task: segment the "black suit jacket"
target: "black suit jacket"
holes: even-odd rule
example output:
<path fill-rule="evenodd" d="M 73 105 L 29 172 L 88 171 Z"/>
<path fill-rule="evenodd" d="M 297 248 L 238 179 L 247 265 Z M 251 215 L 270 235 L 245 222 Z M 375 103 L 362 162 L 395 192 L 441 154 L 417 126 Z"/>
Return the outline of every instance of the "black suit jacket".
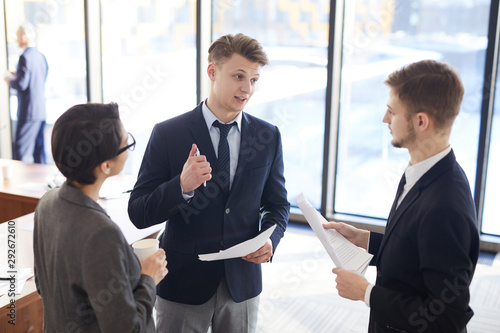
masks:
<path fill-rule="evenodd" d="M 388 219 L 385 234 L 371 233 L 370 237 L 369 252 L 375 255 L 372 261 L 377 267 L 377 280 L 371 294 L 370 303 L 371 310 L 369 332 L 466 332 L 466 325 L 474 313 L 469 306 L 469 288 L 478 258 L 479 246 L 476 212 L 468 181 L 463 171 L 456 161 L 453 150 L 427 172 L 421 178 L 408 193 L 396 211 Z"/>
<path fill-rule="evenodd" d="M 238 258 L 227 260 L 206 262 L 198 260 L 198 254 L 217 252 L 254 237 L 262 230 L 277 225 L 271 239 L 275 250 L 286 229 L 289 213 L 289 206 L 285 184 L 281 137 L 277 127 L 245 113 L 242 117 L 240 155 L 230 194 L 224 193 L 218 179 L 217 159 L 200 104 L 192 111 L 158 124 L 154 128 L 143 159 L 137 182 L 131 194 L 129 204 L 129 217 L 138 228 L 144 228 L 167 220 L 167 226 L 160 246 L 166 250 L 169 273 L 157 287 L 158 295 L 165 299 L 186 304 L 201 304 L 207 301 L 216 291 L 221 279 L 225 277 L 233 301 L 240 302 L 258 295 L 262 289 L 261 266 Z M 194 142 L 212 166 L 212 179 L 197 189 L 192 200 L 186 202 L 181 193 L 180 174 Z"/>

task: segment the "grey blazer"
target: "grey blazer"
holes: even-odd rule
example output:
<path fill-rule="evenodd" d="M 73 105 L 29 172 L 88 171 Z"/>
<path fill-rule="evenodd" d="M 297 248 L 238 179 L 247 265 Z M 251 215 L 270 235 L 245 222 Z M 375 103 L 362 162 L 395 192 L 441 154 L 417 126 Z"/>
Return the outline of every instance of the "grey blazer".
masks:
<path fill-rule="evenodd" d="M 49 191 L 42 197 L 35 211 L 34 244 L 34 256 L 35 280 L 38 292 L 42 297 L 44 312 L 44 332 L 154 332 L 154 323 L 152 317 L 155 295 L 155 284 L 152 278 L 141 274 L 140 264 L 118 226 L 111 220 L 102 207 L 78 189 L 64 183 L 61 188 Z"/>

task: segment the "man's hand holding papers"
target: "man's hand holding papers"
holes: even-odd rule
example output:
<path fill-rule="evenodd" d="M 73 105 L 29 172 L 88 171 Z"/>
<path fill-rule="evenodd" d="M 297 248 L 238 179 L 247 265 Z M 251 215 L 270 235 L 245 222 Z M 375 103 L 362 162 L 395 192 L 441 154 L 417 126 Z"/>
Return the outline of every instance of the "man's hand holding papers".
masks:
<path fill-rule="evenodd" d="M 370 232 L 366 230 L 356 228 L 348 224 L 340 222 L 328 222 L 327 224 L 323 224 L 324 229 L 334 229 L 343 236 L 349 241 L 355 245 L 362 248 L 366 250 L 368 249 L 368 245 Z"/>
<path fill-rule="evenodd" d="M 332 272 L 337 275 L 336 280 L 337 285 L 336 287 L 340 296 L 346 298 L 353 300 L 365 300 L 366 289 L 370 283 L 362 276 L 355 272 L 336 267 L 332 269 Z M 326 229 L 334 229 L 352 243 L 357 246 L 367 250 L 369 238 L 369 231 L 356 228 L 348 224 L 340 222 L 330 222 L 322 226 Z"/>
<path fill-rule="evenodd" d="M 302 193 L 296 199 L 298 205 L 313 230 L 337 267 L 356 272 L 362 276 L 373 256 L 359 247 L 352 243 L 341 234 L 334 229 L 326 229 L 322 226 L 328 223 L 326 219 L 309 203 Z M 349 237 L 352 239 L 357 239 L 357 237 Z M 356 242 L 361 243 L 362 239 Z M 366 250 L 366 241 L 364 247 Z"/>
<path fill-rule="evenodd" d="M 369 263 L 374 256 L 365 251 L 368 247 L 369 233 L 364 230 L 358 229 L 343 223 L 328 222 L 307 200 L 302 193 L 296 199 L 298 205 L 304 214 L 308 222 L 330 256 L 336 266 L 332 271 L 336 276 L 337 287 L 340 296 L 354 300 L 364 300 L 367 288 L 370 284 L 363 276 Z"/>
<path fill-rule="evenodd" d="M 267 229 L 252 239 L 245 241 L 225 250 L 222 250 L 216 253 L 202 254 L 199 255 L 199 260 L 205 261 L 224 260 L 222 259 L 242 258 L 245 260 L 260 263 L 267 262 L 272 255 L 272 243 L 268 241 L 272 233 L 275 229 L 277 225 L 274 225 Z"/>
<path fill-rule="evenodd" d="M 368 287 L 369 283 L 364 276 L 359 275 L 358 273 L 340 268 L 336 268 L 332 269 L 332 272 L 337 275 L 336 281 L 337 285 L 336 287 L 340 296 L 346 298 L 353 300 L 364 300 L 367 286 Z"/>

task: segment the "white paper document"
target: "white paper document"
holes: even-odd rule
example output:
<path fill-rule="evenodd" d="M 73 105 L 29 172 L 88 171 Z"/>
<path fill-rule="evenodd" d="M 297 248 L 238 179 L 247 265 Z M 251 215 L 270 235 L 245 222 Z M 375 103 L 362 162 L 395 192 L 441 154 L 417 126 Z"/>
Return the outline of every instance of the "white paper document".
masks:
<path fill-rule="evenodd" d="M 354 271 L 362 275 L 364 274 L 373 256 L 367 252 L 353 244 L 334 229 L 324 229 L 323 224 L 328 222 L 308 201 L 302 192 L 296 199 L 298 205 L 310 225 L 336 266 L 348 270 Z"/>
<path fill-rule="evenodd" d="M 210 261 L 226 259 L 239 258 L 243 257 L 247 255 L 256 251 L 264 245 L 270 237 L 272 233 L 275 229 L 277 225 L 273 225 L 273 226 L 251 239 L 238 244 L 225 250 L 222 250 L 217 253 L 203 254 L 199 254 L 199 260 L 206 261 Z"/>

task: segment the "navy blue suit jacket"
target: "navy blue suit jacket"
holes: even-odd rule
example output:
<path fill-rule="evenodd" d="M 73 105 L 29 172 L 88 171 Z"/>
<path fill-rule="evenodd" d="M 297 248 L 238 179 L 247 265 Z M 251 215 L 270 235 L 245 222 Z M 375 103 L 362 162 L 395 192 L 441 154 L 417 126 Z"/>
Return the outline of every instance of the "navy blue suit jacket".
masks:
<path fill-rule="evenodd" d="M 48 71 L 48 65 L 45 56 L 33 47 L 28 47 L 19 58 L 16 74 L 16 78 L 10 82 L 10 87 L 17 90 L 18 98 L 18 107 L 17 116 L 19 122 L 32 121 L 41 121 L 46 119 L 45 83 Z"/>
<path fill-rule="evenodd" d="M 377 267 L 377 280 L 370 297 L 371 314 L 369 332 L 466 332 L 466 325 L 474 313 L 469 306 L 469 288 L 478 258 L 479 244 L 475 206 L 472 198 L 469 184 L 463 171 L 456 161 L 453 150 L 427 172 L 420 179 L 408 193 L 396 211 L 389 217 L 384 235 L 372 232 L 370 236 L 369 252 L 375 255 L 372 261 Z"/>
<path fill-rule="evenodd" d="M 139 229 L 167 221 L 165 232 L 160 245 L 166 251 L 169 273 L 157 288 L 158 295 L 164 299 L 187 304 L 202 304 L 213 296 L 221 280 L 225 276 L 230 294 L 237 303 L 257 296 L 262 290 L 261 264 L 250 263 L 239 258 L 227 260 L 206 262 L 198 260 L 198 254 L 217 252 L 254 237 L 260 232 L 276 224 L 276 228 L 271 237 L 274 251 L 283 235 L 288 222 L 289 206 L 285 184 L 281 137 L 277 127 L 245 113 L 242 117 L 240 155 L 230 194 L 224 193 L 218 181 L 217 159 L 200 104 L 192 111 L 155 125 L 142 162 L 137 182 L 130 196 L 128 212 L 131 220 Z M 188 203 L 182 196 L 180 184 L 180 174 L 194 142 L 212 166 L 212 179 L 195 190 L 194 196 Z"/>

